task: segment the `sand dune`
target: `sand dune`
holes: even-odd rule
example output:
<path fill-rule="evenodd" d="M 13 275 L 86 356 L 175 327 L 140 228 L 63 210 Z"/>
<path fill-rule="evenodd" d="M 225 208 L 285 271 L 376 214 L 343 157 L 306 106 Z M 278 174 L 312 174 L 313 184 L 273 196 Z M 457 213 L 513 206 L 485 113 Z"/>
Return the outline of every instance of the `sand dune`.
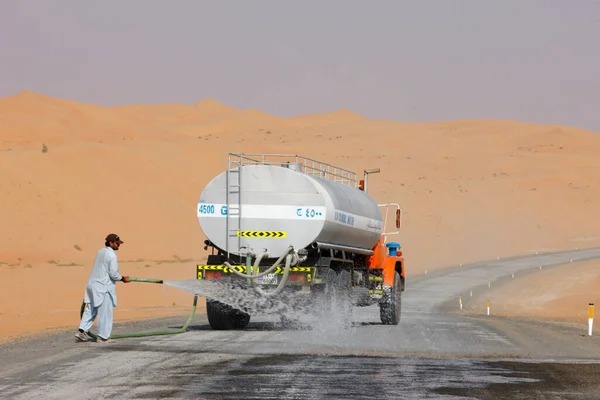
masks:
<path fill-rule="evenodd" d="M 227 152 L 282 152 L 304 155 L 360 172 L 367 167 L 383 169 L 370 180 L 370 192 L 378 202 L 399 202 L 404 210 L 404 226 L 396 239 L 402 244 L 409 276 L 451 264 L 534 252 L 600 245 L 600 156 L 600 134 L 570 127 L 509 121 L 474 120 L 421 123 L 370 120 L 347 110 L 282 119 L 254 109 L 240 110 L 206 99 L 193 104 L 132 105 L 109 107 L 74 102 L 25 91 L 0 100 L 0 263 L 0 320 L 4 335 L 22 333 L 45 327 L 76 326 L 83 288 L 93 258 L 107 232 L 117 231 L 126 242 L 119 254 L 121 259 L 142 262 L 122 264 L 123 273 L 171 279 L 194 276 L 194 262 L 204 259 L 203 236 L 196 219 L 195 203 L 204 185 L 227 166 Z M 31 308 L 12 312 L 22 294 L 34 295 L 29 286 L 31 279 L 45 282 L 52 291 L 42 304 L 29 303 Z M 169 308 L 173 299 L 160 295 L 140 299 L 124 294 L 135 289 L 119 287 L 125 308 L 145 303 Z M 47 316 L 57 310 L 65 310 L 37 323 L 30 316 Z M 157 260 L 172 260 L 168 268 L 156 269 Z"/>

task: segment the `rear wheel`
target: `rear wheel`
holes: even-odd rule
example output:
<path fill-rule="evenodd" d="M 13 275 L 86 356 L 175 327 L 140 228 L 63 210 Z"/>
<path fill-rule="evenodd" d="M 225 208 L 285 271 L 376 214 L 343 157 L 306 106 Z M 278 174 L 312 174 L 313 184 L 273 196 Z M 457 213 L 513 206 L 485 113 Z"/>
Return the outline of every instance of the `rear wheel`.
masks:
<path fill-rule="evenodd" d="M 250 320 L 250 315 L 225 304 L 217 301 L 207 299 L 206 302 L 208 320 L 212 329 L 219 330 L 242 329 L 246 328 Z"/>
<path fill-rule="evenodd" d="M 341 319 L 344 324 L 349 324 L 351 316 L 351 293 L 352 283 L 350 279 L 350 274 L 347 270 L 342 270 L 337 273 L 332 269 L 328 268 L 321 274 L 322 283 L 315 290 L 315 301 L 314 310 L 317 315 L 323 315 L 327 318 Z"/>
<path fill-rule="evenodd" d="M 400 276 L 398 272 L 395 272 L 394 279 L 394 284 L 389 293 L 384 295 L 384 297 L 380 303 L 380 314 L 381 322 L 386 325 L 398 325 L 401 317 L 401 296 L 402 284 Z"/>

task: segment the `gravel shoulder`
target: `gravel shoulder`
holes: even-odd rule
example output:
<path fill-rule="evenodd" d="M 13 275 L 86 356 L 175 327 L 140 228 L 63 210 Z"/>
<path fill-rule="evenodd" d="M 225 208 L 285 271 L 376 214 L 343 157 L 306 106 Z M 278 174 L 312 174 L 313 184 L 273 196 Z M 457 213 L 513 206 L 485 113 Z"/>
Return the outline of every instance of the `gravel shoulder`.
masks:
<path fill-rule="evenodd" d="M 28 370 L 37 366 L 61 362 L 86 353 L 100 345 L 95 343 L 76 343 L 74 335 L 77 328 L 66 330 L 61 330 L 50 333 L 33 334 L 27 337 L 13 340 L 0 346 L 0 377 L 10 374 Z M 175 330 L 181 328 L 186 320 L 185 316 L 115 323 L 113 330 L 115 334 L 147 332 L 170 329 Z M 188 330 L 198 329 L 206 326 L 208 322 L 205 313 L 195 313 Z"/>

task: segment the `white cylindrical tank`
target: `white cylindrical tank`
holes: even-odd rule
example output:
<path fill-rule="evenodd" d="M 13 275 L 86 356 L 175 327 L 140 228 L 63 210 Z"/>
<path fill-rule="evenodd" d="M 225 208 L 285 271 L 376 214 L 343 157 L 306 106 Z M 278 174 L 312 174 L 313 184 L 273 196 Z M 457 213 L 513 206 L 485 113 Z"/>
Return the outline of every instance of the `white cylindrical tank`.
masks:
<path fill-rule="evenodd" d="M 228 183 L 226 171 L 213 178 L 204 189 L 199 197 L 197 211 L 198 221 L 205 235 L 216 247 L 238 255 L 240 246 L 258 252 L 267 249 L 271 257 L 279 257 L 291 244 L 297 249 L 305 248 L 316 242 L 334 245 L 346 246 L 369 250 L 376 244 L 382 233 L 382 214 L 376 202 L 364 192 L 352 186 L 300 172 L 300 168 L 293 168 L 271 165 L 248 165 L 241 168 L 241 181 L 237 168 L 230 171 Z M 229 206 L 227 208 L 227 195 L 229 191 Z M 226 230 L 229 223 L 229 236 Z M 239 197 L 241 191 L 241 203 Z"/>

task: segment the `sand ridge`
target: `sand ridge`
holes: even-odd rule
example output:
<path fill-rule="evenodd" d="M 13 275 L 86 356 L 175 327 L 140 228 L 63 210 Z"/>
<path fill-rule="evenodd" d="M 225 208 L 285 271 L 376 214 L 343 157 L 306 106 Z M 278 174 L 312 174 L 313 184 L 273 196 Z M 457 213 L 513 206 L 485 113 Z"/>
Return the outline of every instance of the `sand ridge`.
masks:
<path fill-rule="evenodd" d="M 370 181 L 370 194 L 379 202 L 399 202 L 404 210 L 403 228 L 395 239 L 402 244 L 408 277 L 448 265 L 542 251 L 600 246 L 600 185 L 600 134 L 576 128 L 511 121 L 476 120 L 423 123 L 371 120 L 348 110 L 282 119 L 254 109 L 238 110 L 208 98 L 192 104 L 124 105 L 106 108 L 26 91 L 0 99 L 0 277 L 1 281 L 0 316 L 3 336 L 52 327 L 75 326 L 89 267 L 107 232 L 118 232 L 126 242 L 119 252 L 120 259 L 143 262 L 121 264 L 122 273 L 166 279 L 186 279 L 193 276 L 195 262 L 204 260 L 203 234 L 196 220 L 195 204 L 204 185 L 227 166 L 227 152 L 270 152 L 299 154 L 360 172 L 366 168 L 382 168 Z M 186 294 L 165 295 L 157 288 L 140 288 L 119 286 L 123 309 L 150 304 L 158 308 L 192 302 Z M 48 288 L 43 302 L 18 303 L 25 298 L 36 298 Z M 35 291 L 28 285 L 34 280 L 40 284 Z M 161 265 L 156 260 L 173 261 Z M 126 316 L 117 311 L 117 319 Z"/>

